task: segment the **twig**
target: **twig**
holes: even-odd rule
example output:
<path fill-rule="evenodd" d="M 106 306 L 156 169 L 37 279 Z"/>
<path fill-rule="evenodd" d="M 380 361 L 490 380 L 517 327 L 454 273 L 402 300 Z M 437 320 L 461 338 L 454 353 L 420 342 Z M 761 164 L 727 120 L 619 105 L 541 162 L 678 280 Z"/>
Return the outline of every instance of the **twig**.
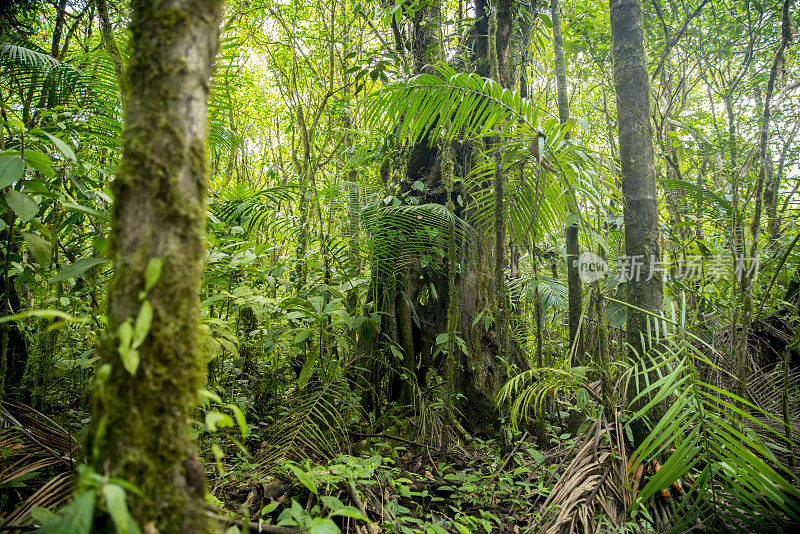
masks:
<path fill-rule="evenodd" d="M 358 509 L 364 516 L 368 518 L 366 510 L 362 502 L 358 496 L 351 483 L 347 483 L 346 487 L 350 496 Z M 375 524 L 370 522 L 366 526 L 370 534 L 377 534 L 380 530 Z"/>
<path fill-rule="evenodd" d="M 304 534 L 306 531 L 297 528 L 287 527 L 283 527 L 272 525 L 259 524 L 258 522 L 248 522 L 241 520 L 222 516 L 210 511 L 205 512 L 209 517 L 218 521 L 242 527 L 246 526 L 249 528 L 261 533 L 272 534 Z"/>
<path fill-rule="evenodd" d="M 385 434 L 365 434 L 352 432 L 349 434 L 362 438 L 383 438 L 393 440 L 410 445 L 414 445 L 423 448 L 427 447 L 425 445 L 418 442 L 405 439 Z"/>

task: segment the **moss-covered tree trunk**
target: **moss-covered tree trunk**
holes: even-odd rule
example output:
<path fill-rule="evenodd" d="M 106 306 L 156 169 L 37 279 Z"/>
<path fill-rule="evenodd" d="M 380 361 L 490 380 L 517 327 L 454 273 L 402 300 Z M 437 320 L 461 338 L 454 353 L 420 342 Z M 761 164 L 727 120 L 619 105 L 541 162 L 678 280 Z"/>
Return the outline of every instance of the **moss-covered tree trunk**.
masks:
<path fill-rule="evenodd" d="M 204 471 L 189 433 L 188 417 L 202 383 L 204 369 L 199 336 L 199 297 L 204 249 L 205 198 L 207 189 L 205 140 L 208 87 L 212 61 L 216 50 L 221 0 L 133 0 L 132 52 L 128 73 L 129 88 L 123 157 L 113 185 L 115 199 L 111 232 L 115 269 L 109 291 L 108 334 L 101 347 L 102 365 L 98 373 L 91 443 L 94 453 L 90 461 L 98 472 L 128 480 L 143 490 L 144 498 L 129 496 L 132 513 L 141 526 L 152 525 L 160 532 L 207 532 L 215 529 L 203 512 Z M 147 301 L 152 307 L 152 321 L 143 338 L 139 335 L 138 357 L 118 348 L 126 343 L 123 324 L 136 321 Z M 159 276 L 156 267 L 160 260 L 163 266 Z"/>
<path fill-rule="evenodd" d="M 660 262 L 659 225 L 653 144 L 653 130 L 650 120 L 649 83 L 644 45 L 641 0 L 610 0 L 610 13 L 614 83 L 617 97 L 618 128 L 625 231 L 625 252 L 629 260 L 641 265 L 641 271 L 631 270 L 633 275 L 627 284 L 627 299 L 631 306 L 627 318 L 627 342 L 641 352 L 640 336 L 647 334 L 648 315 L 644 312 L 661 310 L 663 299 L 663 284 L 660 272 L 651 272 L 651 261 Z M 644 429 L 635 429 L 634 440 L 638 442 Z"/>
<path fill-rule="evenodd" d="M 439 265 L 410 265 L 391 280 L 373 271 L 373 289 L 387 318 L 385 329 L 391 338 L 404 352 L 403 367 L 415 370 L 417 382 L 425 390 L 427 370 L 434 370 L 453 382 L 447 386 L 462 399 L 457 404 L 467 430 L 474 433 L 490 433 L 498 427 L 500 417 L 493 398 L 503 383 L 506 365 L 501 357 L 501 350 L 523 369 L 527 366 L 519 348 L 510 340 L 505 344 L 504 335 L 509 320 L 505 292 L 506 239 L 502 211 L 500 217 L 499 232 L 489 231 L 473 219 L 474 211 L 454 204 L 454 214 L 479 228 L 479 237 L 467 246 L 461 244 L 458 248 L 464 251 L 455 259 L 451 255 Z M 472 65 L 480 75 L 491 77 L 507 88 L 515 85 L 522 41 L 514 36 L 515 26 L 526 25 L 521 12 L 511 0 L 500 0 L 490 6 L 488 0 L 479 0 L 476 4 L 476 21 L 469 35 Z M 447 179 L 443 171 L 444 151 L 426 137 L 415 141 L 410 152 L 400 190 L 402 194 L 416 197 L 419 204 L 447 204 Z M 411 47 L 414 73 L 427 72 L 429 65 L 445 55 L 440 49 L 441 8 L 435 2 L 415 12 Z M 479 147 L 466 144 L 453 147 L 453 178 L 465 177 L 478 158 Z M 471 197 L 491 188 L 502 197 L 505 177 L 501 174 L 469 191 L 461 180 L 453 185 L 450 195 L 454 200 L 461 196 L 468 207 Z M 436 354 L 438 336 L 455 329 L 469 351 L 468 356 L 456 349 L 451 360 Z M 412 394 L 410 384 L 401 384 L 398 377 L 388 387 L 390 399 L 407 403 Z M 414 184 L 418 181 L 424 185 L 423 190 L 416 190 Z M 450 273 L 451 266 L 456 268 L 456 273 Z"/>
<path fill-rule="evenodd" d="M 644 310 L 654 311 L 662 308 L 663 288 L 660 272 L 650 277 L 650 257 L 660 260 L 657 199 L 653 145 L 653 131 L 649 115 L 649 87 L 643 38 L 643 27 L 641 15 L 641 0 L 610 0 L 611 16 L 613 70 L 614 82 L 617 95 L 618 128 L 624 208 L 625 239 L 626 255 L 630 258 L 636 255 L 642 264 L 641 275 L 632 277 L 628 284 L 628 303 Z M 630 308 L 627 321 L 627 339 L 632 346 L 640 347 L 640 335 L 646 332 L 647 314 Z"/>

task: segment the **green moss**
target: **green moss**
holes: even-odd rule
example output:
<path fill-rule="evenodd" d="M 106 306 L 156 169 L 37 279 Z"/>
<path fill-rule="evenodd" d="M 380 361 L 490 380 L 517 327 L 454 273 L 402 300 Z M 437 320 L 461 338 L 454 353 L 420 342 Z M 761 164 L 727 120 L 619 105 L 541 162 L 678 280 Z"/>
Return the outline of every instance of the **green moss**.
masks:
<path fill-rule="evenodd" d="M 190 436 L 188 422 L 198 389 L 203 385 L 204 369 L 199 333 L 199 293 L 202 271 L 205 200 L 207 184 L 204 142 L 195 126 L 200 117 L 184 115 L 185 107 L 174 104 L 187 98 L 205 98 L 211 58 L 219 13 L 219 1 L 185 1 L 180 8 L 166 8 L 163 2 L 134 1 L 133 51 L 130 69 L 131 91 L 126 124 L 124 156 L 113 185 L 115 203 L 112 213 L 111 245 L 116 266 L 109 290 L 109 329 L 100 350 L 104 364 L 110 365 L 110 376 L 97 385 L 94 416 L 92 463 L 98 472 L 128 480 L 143 490 L 144 498 L 129 496 L 130 510 L 141 526 L 151 525 L 161 532 L 216 532 L 201 506 L 205 488 L 203 469 Z M 162 274 L 147 296 L 154 310 L 152 326 L 139 351 L 141 364 L 133 377 L 121 365 L 116 334 L 119 325 L 138 316 L 146 266 L 154 257 L 163 259 Z M 169 46 L 188 40 L 208 54 L 208 64 L 194 65 Z"/>

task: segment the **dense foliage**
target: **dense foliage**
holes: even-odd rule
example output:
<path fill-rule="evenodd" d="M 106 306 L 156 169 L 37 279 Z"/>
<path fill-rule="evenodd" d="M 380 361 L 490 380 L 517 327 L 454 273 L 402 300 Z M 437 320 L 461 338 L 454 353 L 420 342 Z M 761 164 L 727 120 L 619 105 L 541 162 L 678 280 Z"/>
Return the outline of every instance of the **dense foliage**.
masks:
<path fill-rule="evenodd" d="M 164 62 L 173 37 L 148 42 L 143 13 L 118 0 L 26 0 L 0 5 L 0 528 L 69 532 L 186 532 L 157 495 L 171 465 L 205 490 L 201 520 L 210 527 L 273 532 L 545 532 L 788 531 L 800 521 L 800 394 L 800 229 L 796 196 L 800 187 L 800 78 L 796 42 L 800 12 L 790 0 L 595 1 L 425 0 L 229 0 L 224 7 L 208 91 L 205 247 L 197 329 L 192 326 L 197 300 L 182 301 L 177 286 L 191 288 L 196 278 L 168 250 L 125 256 L 126 244 L 169 237 L 202 254 L 180 221 L 205 198 L 205 182 L 191 200 L 172 191 L 171 161 L 202 175 L 203 151 L 162 142 L 155 171 L 135 181 L 135 152 L 151 132 L 187 133 L 181 106 L 159 108 L 156 90 L 146 119 L 133 115 Z M 187 429 L 199 452 L 199 473 L 183 458 L 147 457 L 145 433 L 170 439 L 185 414 L 174 406 L 175 397 L 195 399 Z M 615 24 L 641 7 L 644 57 L 636 53 L 647 78 L 638 96 L 650 121 L 628 128 L 635 66 L 625 48 L 637 33 Z M 191 365 L 159 360 L 156 344 L 183 353 Z M 631 169 L 637 162 L 656 191 L 637 187 Z M 135 484 L 117 464 L 120 457 L 144 474 Z M 183 391 L 196 372 L 204 374 L 200 391 Z M 146 189 L 154 204 L 129 202 Z M 173 321 L 189 325 L 189 332 L 164 328 Z M 163 19 L 181 25 L 178 7 Z M 653 148 L 654 166 L 647 168 L 645 146 Z"/>

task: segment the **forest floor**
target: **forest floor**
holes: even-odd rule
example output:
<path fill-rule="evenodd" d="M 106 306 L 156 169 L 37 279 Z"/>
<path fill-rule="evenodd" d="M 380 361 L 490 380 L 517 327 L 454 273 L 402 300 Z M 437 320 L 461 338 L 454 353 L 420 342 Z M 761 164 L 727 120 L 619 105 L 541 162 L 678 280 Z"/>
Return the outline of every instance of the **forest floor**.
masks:
<path fill-rule="evenodd" d="M 639 488 L 660 466 L 651 464 L 634 473 L 635 483 L 626 481 L 626 457 L 613 451 L 623 443 L 615 433 L 618 427 L 602 418 L 587 422 L 575 436 L 550 432 L 548 448 L 544 450 L 526 433 L 514 437 L 509 429 L 504 439 L 490 440 L 473 439 L 465 445 L 453 444 L 446 452 L 391 436 L 372 437 L 360 444 L 366 452 L 359 456 L 344 455 L 328 462 L 286 462 L 268 478 L 259 474 L 259 465 L 253 465 L 249 475 L 240 465 L 212 482 L 212 495 L 217 501 L 217 514 L 249 518 L 251 531 L 271 525 L 321 532 L 349 532 L 374 534 L 379 531 L 434 534 L 478 532 L 500 532 L 504 533 L 564 531 L 610 532 L 625 528 L 624 503 L 633 503 L 633 487 Z M 683 487 L 677 484 L 664 490 L 650 500 L 653 523 L 665 526 L 677 500 L 686 494 Z"/>

